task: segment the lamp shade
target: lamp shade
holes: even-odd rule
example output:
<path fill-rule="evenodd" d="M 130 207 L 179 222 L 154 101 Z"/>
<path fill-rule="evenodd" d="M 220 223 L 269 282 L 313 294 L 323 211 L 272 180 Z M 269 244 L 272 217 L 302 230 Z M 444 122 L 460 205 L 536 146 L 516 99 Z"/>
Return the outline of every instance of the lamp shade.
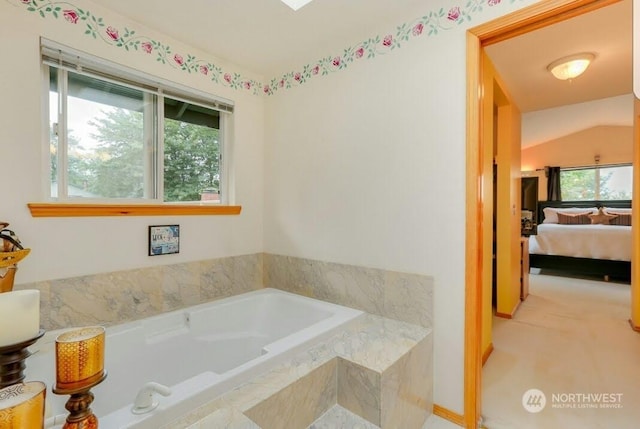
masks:
<path fill-rule="evenodd" d="M 0 428 L 5 429 L 44 428 L 44 414 L 46 390 L 46 385 L 38 381 L 16 384 L 0 389 Z"/>
<path fill-rule="evenodd" d="M 582 53 L 558 59 L 547 66 L 547 70 L 551 72 L 558 80 L 565 80 L 572 79 L 582 74 L 588 67 L 595 57 L 595 55 L 591 53 Z"/>
<path fill-rule="evenodd" d="M 69 390 L 80 389 L 93 385 L 104 376 L 104 358 L 105 328 L 98 326 L 81 328 L 60 334 L 56 339 L 56 390 Z"/>

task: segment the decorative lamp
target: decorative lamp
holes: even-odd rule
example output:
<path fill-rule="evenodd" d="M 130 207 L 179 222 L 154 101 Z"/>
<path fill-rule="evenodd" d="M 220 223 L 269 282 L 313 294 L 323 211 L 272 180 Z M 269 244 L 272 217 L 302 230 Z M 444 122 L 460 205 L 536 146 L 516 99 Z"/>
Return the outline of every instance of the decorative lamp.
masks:
<path fill-rule="evenodd" d="M 588 67 L 595 57 L 594 53 L 581 53 L 579 54 L 573 55 L 561 58 L 553 62 L 547 66 L 547 70 L 551 72 L 558 80 L 570 80 L 582 74 Z"/>
<path fill-rule="evenodd" d="M 0 389 L 17 383 L 21 383 L 24 379 L 25 359 L 31 355 L 27 348 L 33 344 L 44 335 L 44 330 L 39 329 L 40 292 L 36 290 L 23 290 L 0 293 L 0 326 L 10 328 L 0 330 Z"/>
<path fill-rule="evenodd" d="M 56 386 L 52 389 L 55 394 L 66 395 L 72 395 L 64 407 L 70 412 L 62 429 L 98 429 L 98 420 L 91 410 L 89 405 L 93 402 L 94 396 L 89 390 L 104 380 L 107 375 L 104 369 L 104 356 L 105 328 L 98 326 L 81 328 L 63 333 L 56 338 Z"/>
<path fill-rule="evenodd" d="M 5 429 L 44 428 L 44 416 L 46 389 L 46 385 L 38 381 L 24 383 L 19 383 L 0 389 L 0 428 Z"/>

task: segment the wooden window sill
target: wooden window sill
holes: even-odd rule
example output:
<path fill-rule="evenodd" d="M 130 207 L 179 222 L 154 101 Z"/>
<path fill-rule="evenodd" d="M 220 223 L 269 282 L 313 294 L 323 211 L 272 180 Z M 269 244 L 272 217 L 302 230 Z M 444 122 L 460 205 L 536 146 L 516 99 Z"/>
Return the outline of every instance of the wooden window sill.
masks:
<path fill-rule="evenodd" d="M 32 217 L 87 217 L 110 216 L 159 216 L 182 215 L 239 215 L 241 211 L 242 206 L 233 206 L 186 204 L 89 204 L 83 204 L 41 203 L 27 203 Z"/>

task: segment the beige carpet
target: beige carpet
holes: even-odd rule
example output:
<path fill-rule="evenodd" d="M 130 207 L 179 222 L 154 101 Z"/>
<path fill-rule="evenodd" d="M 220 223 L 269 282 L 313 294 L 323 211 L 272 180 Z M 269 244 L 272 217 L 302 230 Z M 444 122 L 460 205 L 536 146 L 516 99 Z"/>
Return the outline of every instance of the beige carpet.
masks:
<path fill-rule="evenodd" d="M 530 296 L 522 303 L 513 320 L 494 318 L 493 340 L 494 350 L 483 368 L 483 414 L 487 429 L 593 429 L 640 429 L 640 334 L 631 330 L 628 321 L 630 313 L 630 286 L 626 284 L 600 282 L 542 275 L 530 275 Z M 541 390 L 547 402 L 543 409 L 532 397 L 531 410 L 543 410 L 535 413 L 528 412 L 522 405 L 523 394 L 533 388 Z M 568 394 L 608 394 L 604 396 L 581 396 Z"/>

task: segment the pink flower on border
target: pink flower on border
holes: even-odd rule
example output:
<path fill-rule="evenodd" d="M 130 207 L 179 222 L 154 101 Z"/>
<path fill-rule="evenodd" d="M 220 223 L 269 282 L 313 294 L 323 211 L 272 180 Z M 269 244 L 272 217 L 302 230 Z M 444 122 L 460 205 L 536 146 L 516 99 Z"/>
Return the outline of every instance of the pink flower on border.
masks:
<path fill-rule="evenodd" d="M 21 0 L 23 4 L 30 4 L 31 2 L 31 0 Z"/>
<path fill-rule="evenodd" d="M 338 67 L 341 63 L 341 58 L 338 56 L 332 60 L 333 67 L 334 66 Z"/>
<path fill-rule="evenodd" d="M 176 63 L 181 66 L 184 64 L 184 60 L 182 56 L 178 54 L 175 54 L 173 58 Z"/>
<path fill-rule="evenodd" d="M 151 43 L 149 42 L 144 42 L 140 44 L 144 52 L 149 53 L 147 54 L 151 53 L 153 48 Z"/>
<path fill-rule="evenodd" d="M 251 82 L 249 81 L 245 81 L 244 84 L 244 88 L 248 90 L 250 90 L 252 86 Z"/>
<path fill-rule="evenodd" d="M 299 82 L 300 82 L 302 77 L 300 73 L 298 72 L 297 71 L 294 75 L 294 80 L 298 81 Z"/>
<path fill-rule="evenodd" d="M 207 66 L 203 65 L 201 65 L 199 69 L 202 74 L 207 75 L 208 75 L 209 69 Z"/>
<path fill-rule="evenodd" d="M 500 3 L 502 1 L 500 0 L 488 0 L 488 5 L 490 6 L 494 6 Z"/>
<path fill-rule="evenodd" d="M 119 37 L 118 30 L 111 26 L 109 26 L 106 30 L 106 34 L 114 41 L 118 40 Z"/>
<path fill-rule="evenodd" d="M 75 24 L 78 22 L 79 17 L 76 11 L 74 10 L 64 10 L 63 13 L 64 18 L 69 22 Z"/>
<path fill-rule="evenodd" d="M 383 40 L 382 45 L 383 43 L 383 46 L 387 47 L 391 46 L 393 41 L 393 37 L 391 35 L 387 35 Z"/>
<path fill-rule="evenodd" d="M 229 73 L 225 73 L 223 77 L 224 79 L 227 83 L 231 83 L 232 79 L 231 75 Z"/>
<path fill-rule="evenodd" d="M 270 88 L 269 85 L 265 85 L 263 89 L 264 93 L 267 94 L 270 92 Z"/>
<path fill-rule="evenodd" d="M 364 55 L 364 49 L 363 47 L 359 47 L 355 52 L 355 57 L 358 59 L 362 58 Z"/>
<path fill-rule="evenodd" d="M 418 36 L 422 34 L 424 27 L 425 26 L 421 23 L 417 23 L 413 28 L 412 32 L 413 36 Z"/>
<path fill-rule="evenodd" d="M 447 18 L 448 19 L 452 21 L 456 21 L 459 19 L 460 15 L 460 7 L 458 6 L 451 8 L 448 13 Z"/>
<path fill-rule="evenodd" d="M 279 86 L 280 88 L 284 87 L 285 82 L 284 79 L 281 79 L 279 83 Z"/>
<path fill-rule="evenodd" d="M 320 67 L 321 66 L 317 65 L 312 69 L 312 74 L 315 75 L 317 75 L 319 73 Z"/>

